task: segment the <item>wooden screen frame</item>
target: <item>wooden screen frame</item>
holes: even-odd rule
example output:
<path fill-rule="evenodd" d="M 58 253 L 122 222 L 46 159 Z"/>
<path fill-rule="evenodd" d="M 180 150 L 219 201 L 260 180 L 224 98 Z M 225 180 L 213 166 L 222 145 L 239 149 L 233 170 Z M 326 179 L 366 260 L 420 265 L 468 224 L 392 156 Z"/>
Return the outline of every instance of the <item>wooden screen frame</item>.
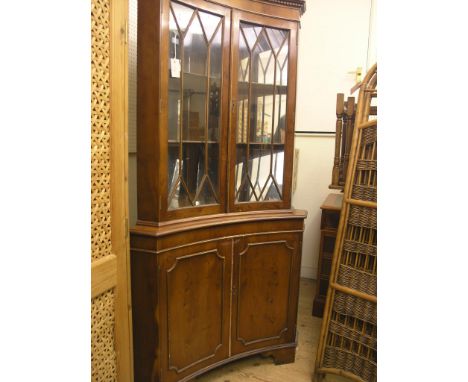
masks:
<path fill-rule="evenodd" d="M 114 302 L 115 316 L 115 347 L 117 367 L 117 380 L 123 382 L 133 382 L 132 320 L 131 309 L 128 219 L 128 0 L 110 0 L 110 118 L 111 206 L 111 254 L 91 263 L 91 299 L 110 289 L 115 288 L 115 298 Z"/>
<path fill-rule="evenodd" d="M 117 276 L 115 308 L 115 345 L 117 357 L 117 376 L 119 381 L 133 381 L 132 323 L 131 305 L 128 219 L 128 0 L 111 0 L 111 60 L 110 64 L 111 76 L 110 82 L 111 94 L 111 197 L 112 251 L 117 257 Z"/>
<path fill-rule="evenodd" d="M 230 212 L 238 212 L 259 210 L 280 209 L 287 209 L 291 208 L 291 192 L 293 167 L 294 145 L 296 92 L 298 38 L 299 23 L 291 20 L 285 20 L 238 10 L 233 10 L 231 42 L 232 46 L 231 53 L 231 78 L 230 99 L 231 105 L 229 137 L 229 178 L 228 203 Z M 288 85 L 286 117 L 286 128 L 284 149 L 283 196 L 282 200 L 274 201 L 259 201 L 235 203 L 235 196 L 236 133 L 237 119 L 237 85 L 238 71 L 239 33 L 241 20 L 262 26 L 289 30 L 290 35 L 289 39 L 288 72 Z"/>

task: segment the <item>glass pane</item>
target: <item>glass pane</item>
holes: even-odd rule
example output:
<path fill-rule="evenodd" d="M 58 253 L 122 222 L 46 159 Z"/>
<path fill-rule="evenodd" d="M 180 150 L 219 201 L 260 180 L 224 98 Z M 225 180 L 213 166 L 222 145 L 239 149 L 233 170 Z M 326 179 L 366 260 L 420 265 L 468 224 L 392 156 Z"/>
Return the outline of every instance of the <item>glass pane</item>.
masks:
<path fill-rule="evenodd" d="M 249 200 L 250 188 L 248 184 L 246 179 L 248 170 L 247 161 L 247 153 L 246 155 L 247 145 L 237 145 L 236 152 L 235 180 L 235 192 L 237 201 L 244 200 Z"/>
<path fill-rule="evenodd" d="M 169 21 L 170 37 L 170 57 L 168 109 L 168 195 L 169 209 L 174 209 L 209 204 L 219 203 L 219 143 L 221 124 L 221 100 L 223 19 L 220 17 L 200 10 L 199 11 L 171 1 L 171 12 Z"/>
<path fill-rule="evenodd" d="M 208 177 L 205 177 L 199 187 L 197 198 L 196 197 L 195 205 L 199 205 L 214 204 L 217 202 L 215 196 L 214 190 L 210 182 Z"/>
<path fill-rule="evenodd" d="M 274 180 L 270 173 L 271 159 L 271 147 L 268 145 L 250 145 L 249 152 L 250 161 L 246 162 L 247 152 L 246 147 L 238 146 L 237 151 L 237 156 L 240 160 L 236 165 L 235 171 L 236 199 L 237 202 L 251 202 L 269 200 L 274 198 L 279 199 L 280 197 L 274 182 Z"/>
<path fill-rule="evenodd" d="M 277 71 L 281 69 L 280 80 L 277 80 L 277 84 L 279 84 L 285 86 L 287 85 L 288 71 L 288 40 L 285 40 L 285 41 L 281 50 L 278 54 L 277 57 L 278 68 Z"/>
<path fill-rule="evenodd" d="M 219 142 L 220 131 L 221 127 L 221 84 L 222 62 L 222 30 L 220 27 L 215 34 L 210 45 L 210 71 L 209 100 L 208 137 L 208 141 L 212 142 L 214 141 Z"/>
<path fill-rule="evenodd" d="M 198 143 L 184 143 L 183 146 L 182 174 L 182 178 L 187 188 L 191 201 L 195 201 L 195 197 L 205 175 L 205 145 Z"/>
<path fill-rule="evenodd" d="M 193 196 L 188 193 L 186 185 L 182 178 L 179 177 L 174 188 L 171 191 L 169 195 L 169 209 L 174 209 L 191 206 L 192 204 L 192 200 Z"/>
<path fill-rule="evenodd" d="M 211 77 L 220 79 L 222 71 L 222 30 L 223 29 L 219 28 L 211 41 L 210 46 L 210 75 Z"/>
<path fill-rule="evenodd" d="M 243 33 L 240 33 L 239 38 L 239 67 L 238 80 L 245 82 L 249 81 L 249 74 L 250 52 L 247 46 Z"/>
<path fill-rule="evenodd" d="M 274 128 L 273 141 L 275 143 L 285 143 L 286 116 L 287 96 L 287 83 L 288 67 L 287 63 L 288 61 L 287 57 L 288 53 L 288 41 L 286 38 L 281 49 L 277 56 L 276 71 L 276 103 L 275 108 L 276 112 Z"/>
<path fill-rule="evenodd" d="M 286 102 L 287 94 L 277 94 L 275 97 L 275 107 L 277 111 L 277 116 L 276 114 L 275 119 L 273 137 L 273 143 L 278 144 L 285 144 L 286 122 Z"/>
<path fill-rule="evenodd" d="M 183 5 L 175 2 L 171 2 L 171 6 L 174 14 L 175 15 L 175 19 L 181 31 L 183 32 L 186 30 L 189 23 L 193 15 L 194 11 L 193 9 Z"/>
<path fill-rule="evenodd" d="M 183 96 L 183 132 L 182 134 L 183 140 L 198 141 L 203 141 L 205 138 L 205 131 L 206 99 L 207 95 L 206 90 L 206 78 L 188 73 L 185 73 L 183 80 Z"/>
<path fill-rule="evenodd" d="M 241 22 L 241 30 L 239 34 L 239 44 L 237 132 L 236 137 L 237 146 L 236 151 L 235 182 L 236 202 L 253 202 L 258 201 L 281 200 L 283 188 L 284 148 L 286 125 L 287 79 L 287 65 L 289 32 L 272 28 L 265 28 Z"/>
<path fill-rule="evenodd" d="M 258 43 L 255 47 L 252 54 L 252 60 L 254 68 L 253 71 L 253 77 L 252 81 L 262 84 L 274 84 L 275 66 L 275 60 L 271 46 L 270 46 L 265 33 L 262 33 L 259 38 Z"/>
<path fill-rule="evenodd" d="M 250 120 L 250 142 L 267 143 L 271 143 L 273 120 L 274 115 L 273 112 L 274 77 L 275 73 L 275 59 L 264 29 L 258 37 L 257 42 L 252 52 L 252 83 L 251 87 Z"/>
<path fill-rule="evenodd" d="M 220 195 L 219 188 L 219 144 L 208 144 L 207 148 L 208 150 L 208 176 L 212 186 L 215 196 L 217 197 Z"/>
<path fill-rule="evenodd" d="M 207 40 L 210 41 L 215 31 L 220 23 L 221 19 L 220 17 L 212 14 L 200 11 L 199 10 L 199 14 L 206 36 Z"/>
<path fill-rule="evenodd" d="M 180 87 L 180 79 L 177 74 L 170 71 L 169 76 L 169 81 L 168 85 L 169 89 L 168 98 L 168 139 L 171 141 L 178 140 L 180 135 L 180 110 L 181 106 Z M 180 35 L 172 13 L 170 15 L 170 29 L 169 34 L 170 42 L 169 40 L 170 53 L 169 68 L 171 65 L 171 59 L 180 60 Z"/>
<path fill-rule="evenodd" d="M 179 197 L 180 179 L 179 143 L 180 135 L 180 110 L 181 106 L 180 87 L 180 78 L 172 76 L 172 72 L 169 73 L 168 94 L 168 177 L 168 194 L 173 202 L 177 202 Z M 172 13 L 171 12 L 169 26 L 169 41 L 170 57 L 180 61 L 180 36 L 178 28 Z M 169 68 L 171 63 L 169 60 Z"/>
<path fill-rule="evenodd" d="M 287 37 L 287 32 L 282 30 L 270 28 L 266 28 L 270 43 L 273 49 L 276 54 L 281 48 Z"/>
<path fill-rule="evenodd" d="M 273 151 L 272 164 L 272 171 L 273 179 L 275 182 L 275 188 L 279 195 L 278 199 L 281 199 L 283 192 L 283 181 L 284 159 L 284 146 L 275 146 Z"/>
<path fill-rule="evenodd" d="M 281 85 L 283 78 L 283 73 L 279 64 L 277 62 L 277 76 L 276 81 L 275 104 L 275 116 L 273 138 L 273 143 L 283 143 L 284 145 L 285 140 L 286 118 L 287 94 L 287 86 Z"/>
<path fill-rule="evenodd" d="M 257 83 L 268 84 L 274 84 L 274 58 L 272 50 L 270 50 L 259 53 L 258 58 L 257 79 Z M 255 56 L 254 59 L 255 61 Z"/>
<path fill-rule="evenodd" d="M 252 81 L 259 83 L 265 83 L 264 79 L 266 70 L 271 60 L 272 51 L 266 36 L 264 29 L 260 34 L 255 45 L 251 50 L 252 70 Z"/>
<path fill-rule="evenodd" d="M 238 107 L 237 132 L 236 139 L 237 143 L 247 143 L 247 139 L 248 117 L 249 113 L 248 112 L 248 85 L 239 83 L 238 88 L 238 96 L 239 98 L 238 103 Z"/>
<path fill-rule="evenodd" d="M 169 144 L 168 155 L 168 174 L 169 176 L 167 184 L 168 184 L 168 195 L 173 191 L 179 179 L 179 144 L 176 142 Z"/>
<path fill-rule="evenodd" d="M 249 116 L 248 110 L 249 106 L 248 102 L 249 88 L 248 82 L 249 80 L 250 53 L 245 40 L 243 33 L 240 33 L 239 38 L 239 57 L 238 78 L 237 103 L 237 112 L 238 112 L 236 141 L 239 143 L 247 143 L 248 116 Z"/>
<path fill-rule="evenodd" d="M 264 200 L 281 200 L 281 195 L 278 191 L 278 189 L 272 178 L 270 178 L 270 182 L 269 182 L 267 190 L 264 196 Z"/>
<path fill-rule="evenodd" d="M 220 96 L 221 92 L 220 86 L 221 86 L 219 79 L 210 78 L 209 106 L 208 131 L 208 142 L 219 142 L 219 132 L 221 125 L 221 115 L 220 108 L 221 100 Z"/>
<path fill-rule="evenodd" d="M 266 146 L 250 145 L 250 171 L 252 183 L 254 189 L 259 201 L 264 200 L 265 193 L 269 188 L 270 178 L 271 154 L 271 150 L 270 146 Z"/>
<path fill-rule="evenodd" d="M 252 99 L 250 111 L 251 120 L 250 133 L 250 142 L 264 143 L 267 144 L 271 142 L 273 119 L 273 95 L 274 89 L 273 85 L 252 84 Z"/>
<path fill-rule="evenodd" d="M 262 27 L 242 22 L 241 23 L 241 28 L 250 49 L 251 51 L 255 44 L 257 39 L 260 34 L 261 30 L 262 32 Z"/>
<path fill-rule="evenodd" d="M 207 47 L 207 43 L 198 17 L 195 17 L 189 27 L 184 38 L 184 45 L 183 69 L 185 73 L 198 74 L 204 76 L 206 75 Z"/>

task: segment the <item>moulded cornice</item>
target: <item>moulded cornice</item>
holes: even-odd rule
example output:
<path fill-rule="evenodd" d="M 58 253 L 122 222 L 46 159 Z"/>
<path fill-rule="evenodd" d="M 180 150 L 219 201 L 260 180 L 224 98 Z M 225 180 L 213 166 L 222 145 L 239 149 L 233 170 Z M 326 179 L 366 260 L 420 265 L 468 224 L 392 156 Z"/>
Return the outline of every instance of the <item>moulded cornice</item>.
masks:
<path fill-rule="evenodd" d="M 304 0 L 262 0 L 260 1 L 273 4 L 277 4 L 293 8 L 296 8 L 300 10 L 302 16 L 306 9 L 306 1 Z"/>

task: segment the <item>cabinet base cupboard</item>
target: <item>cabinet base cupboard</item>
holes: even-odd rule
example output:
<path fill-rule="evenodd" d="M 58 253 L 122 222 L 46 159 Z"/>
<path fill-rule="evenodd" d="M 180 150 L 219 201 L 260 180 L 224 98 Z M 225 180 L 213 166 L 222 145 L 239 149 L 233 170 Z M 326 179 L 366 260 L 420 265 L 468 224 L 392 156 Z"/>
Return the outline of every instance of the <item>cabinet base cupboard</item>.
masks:
<path fill-rule="evenodd" d="M 299 210 L 259 214 L 243 213 L 173 224 L 168 227 L 137 227 L 131 233 L 131 256 L 133 307 L 135 381 L 187 381 L 197 375 L 229 361 L 257 353 L 272 355 L 276 363 L 294 362 L 296 343 L 296 326 L 304 213 Z"/>
<path fill-rule="evenodd" d="M 131 231 L 131 275 L 135 382 L 171 382 L 188 381 L 213 368 L 233 360 L 259 353 L 273 357 L 276 363 L 294 362 L 296 343 L 296 330 L 302 239 L 306 212 L 291 208 L 291 190 L 296 88 L 297 39 L 300 16 L 304 10 L 304 0 L 138 0 L 137 177 L 138 221 Z"/>

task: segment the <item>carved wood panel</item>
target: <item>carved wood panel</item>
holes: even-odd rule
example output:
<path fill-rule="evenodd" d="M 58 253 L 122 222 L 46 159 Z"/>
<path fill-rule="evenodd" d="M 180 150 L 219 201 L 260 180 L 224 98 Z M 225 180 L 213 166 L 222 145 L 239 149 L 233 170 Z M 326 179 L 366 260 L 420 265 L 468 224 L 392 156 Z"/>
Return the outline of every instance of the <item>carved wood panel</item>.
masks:
<path fill-rule="evenodd" d="M 297 265 L 297 252 L 298 244 L 294 236 L 281 234 L 265 242 L 265 237 L 254 237 L 247 239 L 241 239 L 235 246 L 235 271 L 233 285 L 233 322 L 235 326 L 232 333 L 233 341 L 232 350 L 234 354 L 247 351 L 251 349 L 294 341 L 295 329 L 294 323 L 295 301 L 292 291 L 297 278 L 293 275 Z"/>
<path fill-rule="evenodd" d="M 180 379 L 184 374 L 189 373 L 205 364 L 209 364 L 226 357 L 228 350 L 228 321 L 231 267 L 230 242 L 222 244 L 215 242 L 172 251 L 164 255 L 162 271 L 164 287 L 164 299 L 167 305 L 162 316 L 164 321 L 166 337 L 164 341 L 167 347 L 166 370 L 168 381 Z"/>

